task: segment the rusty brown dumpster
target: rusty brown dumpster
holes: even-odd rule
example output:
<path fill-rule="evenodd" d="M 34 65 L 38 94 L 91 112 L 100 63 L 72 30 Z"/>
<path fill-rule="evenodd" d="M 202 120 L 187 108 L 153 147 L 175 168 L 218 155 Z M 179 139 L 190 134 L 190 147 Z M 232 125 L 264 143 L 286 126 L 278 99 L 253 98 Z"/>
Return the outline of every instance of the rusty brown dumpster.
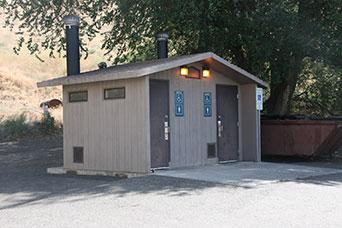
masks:
<path fill-rule="evenodd" d="M 325 120 L 262 120 L 262 154 L 265 156 L 292 156 L 309 157 L 321 154 L 325 154 L 332 153 L 336 148 L 340 146 L 342 142 L 342 122 Z"/>

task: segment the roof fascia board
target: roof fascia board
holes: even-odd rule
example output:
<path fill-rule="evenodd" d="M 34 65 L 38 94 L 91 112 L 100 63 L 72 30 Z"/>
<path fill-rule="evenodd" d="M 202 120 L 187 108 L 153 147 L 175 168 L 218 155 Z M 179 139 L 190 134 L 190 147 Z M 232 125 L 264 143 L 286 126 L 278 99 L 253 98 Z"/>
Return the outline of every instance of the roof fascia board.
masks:
<path fill-rule="evenodd" d="M 185 58 L 173 60 L 169 62 L 160 63 L 153 66 L 143 66 L 139 71 L 130 69 L 125 71 L 118 72 L 114 72 L 108 71 L 100 75 L 98 71 L 72 76 L 66 76 L 62 77 L 39 82 L 37 84 L 38 87 L 46 87 L 51 86 L 66 85 L 88 83 L 99 81 L 103 81 L 125 79 L 141 77 L 151 74 L 167 70 L 192 63 L 202 61 L 211 58 L 220 63 L 242 75 L 250 79 L 259 85 L 265 88 L 269 87 L 268 84 L 255 76 L 240 68 L 230 63 L 222 58 L 211 52 L 204 53 L 198 54 Z"/>
<path fill-rule="evenodd" d="M 144 76 L 158 72 L 167 70 L 183 65 L 189 64 L 195 62 L 201 61 L 210 57 L 211 57 L 210 53 L 199 54 L 185 59 L 180 59 L 169 62 L 162 63 L 154 66 L 148 66 L 142 67 L 142 69 L 137 72 L 132 70 L 124 71 L 118 73 L 106 72 L 102 75 L 95 76 L 91 73 L 84 75 L 65 76 L 63 77 L 52 79 L 36 83 L 38 87 L 45 87 L 52 86 L 65 85 L 85 83 L 89 83 L 97 81 L 106 81 L 111 80 L 126 79 L 140 77 Z"/>
<path fill-rule="evenodd" d="M 267 88 L 269 87 L 268 83 L 267 83 L 250 73 L 237 66 L 233 64 L 232 64 L 226 60 L 213 53 L 210 54 L 212 54 L 212 58 L 220 63 L 225 65 L 238 73 L 243 75 L 252 80 L 261 86 L 265 88 Z"/>

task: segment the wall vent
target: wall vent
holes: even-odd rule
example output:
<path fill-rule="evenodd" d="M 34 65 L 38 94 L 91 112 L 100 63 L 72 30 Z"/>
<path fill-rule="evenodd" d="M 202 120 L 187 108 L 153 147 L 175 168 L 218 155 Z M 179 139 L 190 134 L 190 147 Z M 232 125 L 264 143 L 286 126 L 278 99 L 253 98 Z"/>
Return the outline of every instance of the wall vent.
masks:
<path fill-rule="evenodd" d="M 105 100 L 112 99 L 125 99 L 125 87 L 122 87 L 118 88 L 112 88 L 104 89 L 104 98 Z"/>
<path fill-rule="evenodd" d="M 215 158 L 216 156 L 216 144 L 214 143 L 208 143 L 207 146 L 207 157 L 210 158 Z"/>
<path fill-rule="evenodd" d="M 73 162 L 76 163 L 83 163 L 84 159 L 83 147 L 73 147 Z"/>

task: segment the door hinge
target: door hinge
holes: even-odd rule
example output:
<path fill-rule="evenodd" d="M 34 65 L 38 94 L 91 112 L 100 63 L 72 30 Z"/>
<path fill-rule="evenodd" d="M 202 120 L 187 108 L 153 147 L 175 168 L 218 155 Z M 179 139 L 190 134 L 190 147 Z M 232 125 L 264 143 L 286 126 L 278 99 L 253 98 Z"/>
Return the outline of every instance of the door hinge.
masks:
<path fill-rule="evenodd" d="M 240 127 L 240 123 L 238 121 L 237 123 L 237 127 Z"/>
<path fill-rule="evenodd" d="M 241 98 L 240 97 L 238 93 L 237 95 L 237 99 Z"/>

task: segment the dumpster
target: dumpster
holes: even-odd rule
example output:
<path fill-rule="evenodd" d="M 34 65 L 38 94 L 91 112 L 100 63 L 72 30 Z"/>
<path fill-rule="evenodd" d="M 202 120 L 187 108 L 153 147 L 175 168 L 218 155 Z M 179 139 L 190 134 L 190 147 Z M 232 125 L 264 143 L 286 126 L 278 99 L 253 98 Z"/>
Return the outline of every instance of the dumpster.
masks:
<path fill-rule="evenodd" d="M 262 125 L 261 129 L 262 141 L 262 156 L 288 156 L 309 157 L 332 153 L 340 147 L 342 143 L 342 122 L 333 120 L 281 120 L 283 119 L 273 120 L 265 119 L 261 121 Z"/>

